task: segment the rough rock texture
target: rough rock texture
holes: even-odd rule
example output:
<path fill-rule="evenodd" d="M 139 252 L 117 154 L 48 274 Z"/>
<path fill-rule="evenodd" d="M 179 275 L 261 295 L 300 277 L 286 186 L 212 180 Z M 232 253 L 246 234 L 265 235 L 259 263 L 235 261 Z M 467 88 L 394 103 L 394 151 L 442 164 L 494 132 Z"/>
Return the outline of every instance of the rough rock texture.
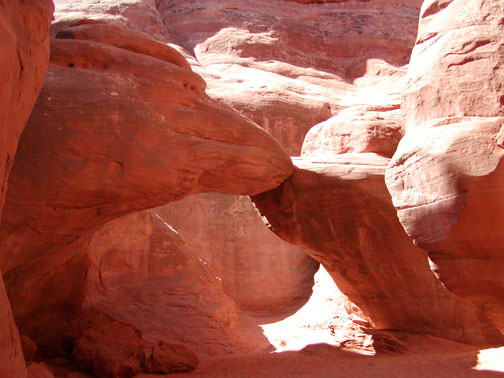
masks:
<path fill-rule="evenodd" d="M 67 323 L 92 303 L 123 321 L 129 321 L 143 331 L 147 339 L 166 333 L 168 342 L 187 339 L 206 354 L 225 353 L 236 349 L 233 340 L 244 349 L 257 348 L 242 341 L 239 334 L 228 339 L 227 331 L 236 323 L 238 309 L 224 294 L 220 286 L 199 262 L 179 252 L 180 240 L 170 236 L 153 238 L 166 244 L 166 250 L 161 246 L 151 248 L 149 236 L 133 240 L 124 253 L 115 255 L 103 247 L 119 248 L 107 237 L 97 246 L 92 242 L 101 237 L 90 234 L 107 221 L 134 211 L 167 203 L 201 191 L 218 191 L 235 194 L 254 194 L 277 185 L 293 171 L 290 159 L 266 132 L 228 107 L 206 97 L 204 80 L 192 71 L 183 57 L 169 46 L 157 42 L 134 26 L 136 18 L 142 19 L 142 12 L 122 13 L 116 24 L 103 23 L 103 19 L 82 22 L 70 28 L 64 28 L 65 21 L 57 24 L 58 37 L 52 43 L 51 63 L 45 84 L 20 145 L 12 178 L 1 236 L 0 263 L 6 274 L 15 315 L 23 334 L 29 335 L 46 355 L 61 355 L 68 348 L 62 337 Z M 174 262 L 161 272 L 164 263 L 173 254 Z M 125 253 L 147 242 L 132 256 Z M 138 270 L 137 262 L 143 263 L 147 270 Z M 126 278 L 131 290 L 120 289 L 125 284 Z M 131 233 L 126 223 L 124 234 Z M 79 5 L 69 2 L 64 6 Z"/>
<path fill-rule="evenodd" d="M 283 314 L 305 302 L 311 295 L 314 275 L 319 264 L 296 247 L 285 242 L 265 227 L 255 208 L 248 198 L 211 193 L 195 195 L 155 210 L 165 221 L 178 232 L 179 237 L 192 248 L 194 255 L 206 263 L 211 272 L 221 280 L 224 292 L 232 298 L 241 310 L 264 315 Z"/>
<path fill-rule="evenodd" d="M 418 37 L 409 69 L 402 107 L 406 122 L 406 133 L 387 170 L 386 181 L 403 227 L 419 246 L 427 250 L 435 271 L 448 290 L 471 300 L 483 309 L 499 328 L 504 332 L 504 281 L 501 273 L 504 268 L 504 256 L 501 251 L 504 242 L 503 219 L 504 204 L 501 198 L 504 193 L 502 159 L 504 155 L 502 131 L 504 120 L 504 5 L 499 1 L 486 0 L 470 1 L 463 0 L 443 1 L 428 0 L 422 7 Z"/>
<path fill-rule="evenodd" d="M 40 90 L 47 67 L 49 55 L 49 40 L 48 36 L 50 19 L 53 11 L 53 3 L 48 0 L 36 0 L 27 2 L 15 0 L 7 0 L 0 3 L 0 168 L 0 217 L 3 209 L 7 188 L 7 179 L 13 163 L 19 137 L 25 125 Z M 11 307 L 6 296 L 2 273 L 0 269 L 0 376 L 7 377 L 18 377 L 23 378 L 27 376 L 27 371 L 21 348 L 18 332 L 12 316 Z"/>
<path fill-rule="evenodd" d="M 392 157 L 403 134 L 403 129 L 399 104 L 393 104 L 386 106 L 355 106 L 344 109 L 336 116 L 311 128 L 304 141 L 302 151 L 302 156 L 315 156 L 320 157 L 348 153 L 362 153 L 373 152 L 386 157 Z"/>
<path fill-rule="evenodd" d="M 271 133 L 291 155 L 299 155 L 305 134 L 312 126 L 329 118 L 348 106 L 360 104 L 387 104 L 392 98 L 398 99 L 402 77 L 406 71 L 401 66 L 407 63 L 417 31 L 418 11 L 421 1 L 390 1 L 374 0 L 364 3 L 352 1 L 340 3 L 306 5 L 280 0 L 260 0 L 252 2 L 240 0 L 223 0 L 186 1 L 160 0 L 158 7 L 172 43 L 178 44 L 197 59 L 188 58 L 194 70 L 202 75 L 209 84 L 208 92 L 211 97 L 220 99 L 245 114 Z"/>
<path fill-rule="evenodd" d="M 16 377 L 23 378 L 27 377 L 27 372 L 19 335 L 18 330 L 14 322 L 12 311 L 5 290 L 4 282 L 0 273 L 0 377 Z"/>
<path fill-rule="evenodd" d="M 54 7 L 50 0 L 36 0 L 27 2 L 16 0 L 6 0 L 0 6 L 0 50 L 2 54 L 0 60 L 0 199 L 0 215 L 4 204 L 7 187 L 7 179 L 13 163 L 19 137 L 25 125 L 42 85 L 49 58 L 49 26 Z"/>
<path fill-rule="evenodd" d="M 384 174 L 388 159 L 372 154 L 343 154 L 324 161 L 303 159 L 295 161 L 298 168 L 279 188 L 253 197 L 254 201 L 270 223 L 273 230 L 285 240 L 301 247 L 309 254 L 322 263 L 344 294 L 361 309 L 376 329 L 391 329 L 430 334 L 465 342 L 479 343 L 503 341 L 502 335 L 474 304 L 449 292 L 430 270 L 426 252 L 413 245 L 398 221 L 384 181 Z"/>
<path fill-rule="evenodd" d="M 254 194 L 277 186 L 292 170 L 291 160 L 267 133 L 235 111 L 211 100 L 204 94 L 205 83 L 199 76 L 180 64 L 181 56 L 172 59 L 174 51 L 168 46 L 157 44 L 167 54 L 153 53 L 152 43 L 139 53 L 141 44 L 115 46 L 90 40 L 70 39 L 55 39 L 52 43 L 51 63 L 44 86 L 21 141 L 10 182 L 12 188 L 4 214 L 0 259 L 4 272 L 34 259 L 47 249 L 57 244 L 67 244 L 100 223 L 135 210 L 162 205 L 196 192 L 215 191 L 234 194 Z M 107 30 L 100 24 L 78 26 L 61 34 L 65 37 L 78 37 L 81 28 Z M 124 38 L 130 38 L 131 31 L 124 30 Z M 121 36 L 122 31 L 115 27 L 114 32 Z M 120 39 L 108 38 L 113 43 Z"/>
<path fill-rule="evenodd" d="M 91 261 L 87 272 L 85 306 L 91 306 L 99 309 L 122 321 L 129 323 L 141 330 L 145 339 L 153 341 L 161 340 L 172 343 L 191 345 L 191 349 L 198 354 L 211 355 L 223 353 L 231 353 L 241 347 L 232 339 L 241 339 L 233 330 L 238 326 L 239 312 L 234 302 L 223 293 L 221 283 L 212 273 L 204 262 L 198 257 L 194 247 L 185 244 L 174 229 L 163 220 L 163 216 L 155 209 L 130 215 L 110 222 L 92 236 L 87 252 Z"/>
<path fill-rule="evenodd" d="M 147 343 L 161 341 L 190 345 L 192 350 L 199 355 L 207 356 L 243 352 L 265 348 L 268 344 L 258 329 L 251 329 L 251 335 L 260 341 L 256 344 L 246 340 L 238 310 L 234 302 L 224 294 L 220 282 L 197 256 L 196 251 L 185 243 L 154 209 L 119 218 L 108 223 L 88 237 L 79 239 L 65 247 L 57 246 L 32 263 L 14 269 L 6 275 L 14 313 L 22 333 L 31 337 L 45 355 L 62 355 L 71 349 L 64 335 L 68 332 L 66 325 L 79 315 L 82 308 L 94 308 L 121 322 L 129 324 L 140 330 Z M 63 288 L 59 282 L 65 282 Z"/>
<path fill-rule="evenodd" d="M 190 371 L 194 370 L 198 364 L 198 359 L 185 345 L 161 343 L 154 346 L 152 353 L 146 363 L 146 372 L 151 373 L 166 373 Z"/>
<path fill-rule="evenodd" d="M 81 369 L 86 372 L 91 372 L 99 378 L 126 378 L 131 377 L 138 373 L 145 363 L 145 348 L 139 331 L 130 325 L 119 322 L 97 311 L 89 310 L 78 319 L 76 326 L 78 330 L 72 353 L 73 362 Z"/>

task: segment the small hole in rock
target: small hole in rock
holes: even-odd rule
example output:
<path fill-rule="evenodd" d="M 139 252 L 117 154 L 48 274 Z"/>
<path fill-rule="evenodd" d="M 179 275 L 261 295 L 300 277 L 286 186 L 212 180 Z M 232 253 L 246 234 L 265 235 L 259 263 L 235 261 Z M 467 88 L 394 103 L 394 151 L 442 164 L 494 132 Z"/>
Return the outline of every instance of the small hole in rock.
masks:
<path fill-rule="evenodd" d="M 70 63 L 69 62 L 68 67 L 72 68 L 70 67 L 74 67 L 74 63 Z"/>

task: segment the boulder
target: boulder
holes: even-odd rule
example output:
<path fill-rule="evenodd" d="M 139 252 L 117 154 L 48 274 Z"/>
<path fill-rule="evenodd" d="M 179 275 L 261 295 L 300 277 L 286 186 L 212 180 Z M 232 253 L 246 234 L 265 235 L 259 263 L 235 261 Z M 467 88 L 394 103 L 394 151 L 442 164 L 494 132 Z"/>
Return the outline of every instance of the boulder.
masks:
<path fill-rule="evenodd" d="M 418 36 L 409 68 L 401 106 L 406 123 L 406 133 L 387 169 L 386 181 L 400 220 L 406 232 L 416 244 L 427 251 L 434 270 L 447 289 L 472 301 L 481 308 L 500 330 L 504 332 L 504 280 L 501 273 L 504 268 L 504 257 L 500 249 L 504 241 L 503 223 L 504 204 L 500 198 L 504 193 L 502 160 L 504 156 L 502 126 L 504 122 L 504 48 L 504 25 L 502 21 L 504 6 L 501 1 L 474 1 L 458 0 L 440 1 L 428 0 L 422 6 Z"/>
<path fill-rule="evenodd" d="M 503 342 L 504 338 L 478 307 L 468 300 L 457 296 L 446 289 L 430 269 L 428 259 L 425 251 L 413 245 L 398 220 L 384 181 L 384 175 L 389 159 L 371 153 L 334 155 L 331 159 L 306 158 L 295 160 L 297 168 L 291 177 L 278 188 L 252 197 L 262 214 L 266 216 L 272 230 L 285 240 L 302 248 L 324 266 L 344 294 L 361 309 L 375 329 L 391 329 L 432 335 L 469 343 L 492 343 Z"/>
<path fill-rule="evenodd" d="M 99 378 L 129 378 L 137 374 L 145 364 L 145 356 L 144 345 L 139 331 L 130 325 L 119 322 L 95 310 L 87 310 L 76 321 L 75 327 L 76 337 L 72 353 L 73 362 L 83 371 L 92 373 Z"/>
<path fill-rule="evenodd" d="M 188 348 L 183 345 L 177 344 L 170 344 L 162 342 L 154 346 L 151 356 L 148 359 L 146 365 L 146 373 L 166 373 L 168 374 L 174 372 L 186 372 L 194 370 L 198 364 L 198 359 Z"/>

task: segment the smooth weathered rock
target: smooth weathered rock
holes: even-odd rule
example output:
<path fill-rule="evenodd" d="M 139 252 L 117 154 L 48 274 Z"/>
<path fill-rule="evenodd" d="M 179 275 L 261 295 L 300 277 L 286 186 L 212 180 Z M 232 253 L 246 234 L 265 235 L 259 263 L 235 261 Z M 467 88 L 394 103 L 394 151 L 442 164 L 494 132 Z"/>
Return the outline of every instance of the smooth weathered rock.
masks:
<path fill-rule="evenodd" d="M 254 314 L 271 315 L 283 314 L 298 307 L 308 299 L 312 293 L 313 277 L 318 267 L 318 263 L 296 247 L 286 243 L 265 227 L 258 213 L 248 198 L 213 193 L 195 195 L 160 208 L 155 209 L 157 213 L 178 232 L 179 237 L 192 248 L 194 255 L 203 260 L 213 274 L 221 280 L 224 292 L 232 298 L 240 309 Z"/>
<path fill-rule="evenodd" d="M 297 169 L 279 188 L 253 197 L 255 203 L 268 220 L 272 229 L 285 240 L 301 247 L 325 267 L 343 293 L 363 311 L 376 329 L 392 329 L 418 333 L 426 333 L 455 340 L 472 343 L 502 342 L 502 335 L 473 303 L 448 291 L 431 271 L 425 251 L 413 245 L 399 223 L 384 181 L 384 173 L 389 159 L 373 154 L 344 154 L 334 156 L 331 160 L 303 159 L 296 160 Z"/>
<path fill-rule="evenodd" d="M 504 204 L 501 199 L 504 192 L 502 159 L 504 155 L 502 131 L 504 120 L 504 47 L 504 25 L 503 21 L 504 5 L 499 1 L 488 0 L 468 1 L 464 0 L 442 1 L 428 0 L 422 7 L 418 37 L 409 68 L 402 107 L 406 123 L 406 133 L 387 170 L 386 181 L 403 227 L 416 243 L 427 251 L 439 278 L 450 291 L 471 300 L 484 310 L 497 327 L 504 332 L 504 280 L 501 273 L 504 268 L 504 256 L 500 250 L 504 242 L 503 223 Z"/>
<path fill-rule="evenodd" d="M 232 109 L 217 103 L 205 96 L 205 82 L 196 74 L 178 65 L 181 57 L 164 56 L 165 60 L 135 51 L 89 40 L 69 39 L 54 39 L 52 45 L 51 63 L 44 87 L 21 141 L 10 183 L 12 188 L 4 214 L 0 259 L 5 272 L 19 265 L 33 260 L 46 250 L 58 244 L 67 244 L 91 229 L 115 217 L 145 208 L 159 206 L 182 198 L 193 193 L 213 191 L 235 194 L 254 194 L 275 187 L 291 173 L 291 160 L 266 132 Z M 103 24 L 86 25 L 103 30 Z M 126 31 L 124 37 L 130 37 L 131 31 Z M 111 39 L 115 44 L 119 39 Z"/>
<path fill-rule="evenodd" d="M 50 0 L 36 0 L 27 2 L 16 0 L 8 0 L 3 2 L 0 11 L 0 50 L 2 54 L 0 60 L 0 199 L 0 215 L 3 207 L 7 190 L 7 178 L 12 167 L 19 137 L 24 128 L 42 85 L 49 60 L 49 26 L 54 7 Z"/>
<path fill-rule="evenodd" d="M 185 345 L 175 344 L 160 343 L 154 346 L 151 356 L 148 359 L 146 363 L 146 372 L 151 373 L 161 373 L 184 372 L 192 371 L 198 366 L 198 359 Z"/>
<path fill-rule="evenodd" d="M 100 378 L 126 378 L 131 377 L 138 373 L 145 363 L 145 356 L 144 345 L 139 331 L 130 325 L 119 322 L 95 310 L 88 310 L 76 321 L 77 335 L 72 353 L 73 362 L 83 371 L 90 372 Z"/>
<path fill-rule="evenodd" d="M 403 65 L 407 63 L 417 31 L 418 10 L 422 1 L 390 1 L 374 0 L 364 3 L 354 1 L 311 5 L 282 1 L 209 0 L 194 2 L 182 2 L 163 0 L 158 2 L 160 14 L 170 35 L 170 41 L 184 48 L 193 69 L 204 77 L 208 84 L 209 95 L 231 105 L 269 131 L 291 155 L 299 155 L 306 132 L 314 125 L 326 120 L 348 106 L 362 104 L 387 104 L 393 99 L 398 99 L 404 70 Z"/>
<path fill-rule="evenodd" d="M 403 129 L 399 104 L 392 104 L 388 106 L 357 106 L 344 109 L 336 116 L 311 128 L 307 134 L 303 143 L 302 156 L 315 156 L 320 157 L 348 153 L 366 153 L 371 152 L 388 157 L 392 157 L 403 134 Z"/>

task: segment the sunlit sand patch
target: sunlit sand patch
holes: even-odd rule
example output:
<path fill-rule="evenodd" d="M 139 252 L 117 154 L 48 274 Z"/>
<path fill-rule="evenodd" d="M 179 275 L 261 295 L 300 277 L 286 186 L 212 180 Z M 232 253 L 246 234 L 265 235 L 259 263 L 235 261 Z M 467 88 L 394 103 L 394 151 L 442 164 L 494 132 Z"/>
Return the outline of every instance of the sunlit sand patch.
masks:
<path fill-rule="evenodd" d="M 504 346 L 499 348 L 495 348 L 480 350 L 477 357 L 477 365 L 472 369 L 483 371 L 491 371 L 500 372 L 504 373 Z"/>
<path fill-rule="evenodd" d="M 349 317 L 345 308 L 347 301 L 346 297 L 341 293 L 325 269 L 321 267 L 315 276 L 315 282 L 312 295 L 307 303 L 294 314 L 280 321 L 261 324 L 264 334 L 275 348 L 275 352 L 292 351 L 297 351 L 314 344 L 326 344 L 345 349 L 345 344 L 350 342 L 354 345 L 357 341 L 356 349 L 363 349 L 361 344 L 365 343 L 364 338 L 371 336 L 362 334 Z"/>

